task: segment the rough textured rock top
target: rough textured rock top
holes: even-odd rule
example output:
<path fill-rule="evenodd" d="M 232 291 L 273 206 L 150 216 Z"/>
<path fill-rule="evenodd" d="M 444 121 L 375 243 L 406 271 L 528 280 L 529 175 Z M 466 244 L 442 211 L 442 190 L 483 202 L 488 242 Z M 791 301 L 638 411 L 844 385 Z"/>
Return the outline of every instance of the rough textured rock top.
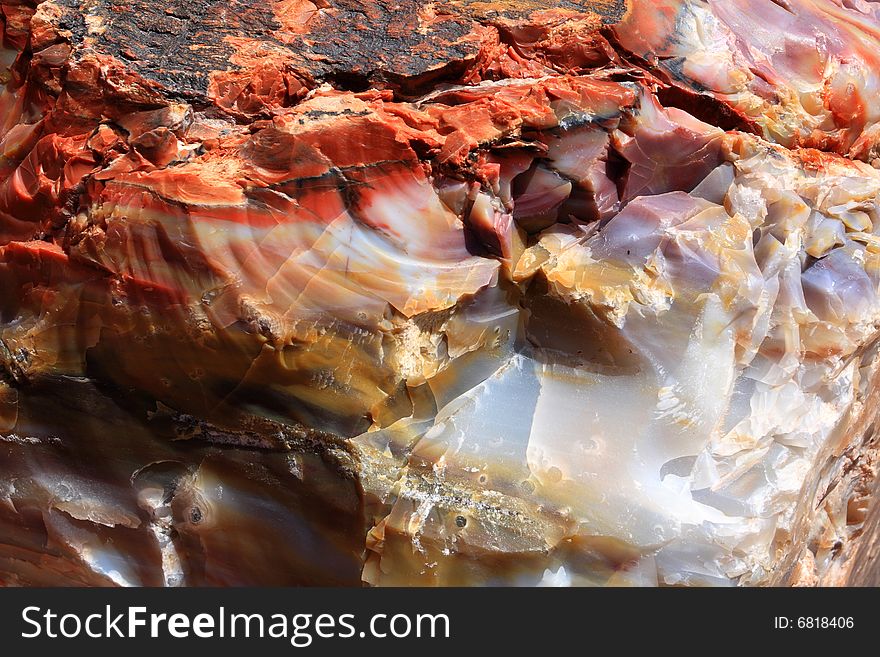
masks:
<path fill-rule="evenodd" d="M 41 4 L 37 19 L 45 22 L 45 32 L 36 35 L 36 49 L 63 41 L 75 50 L 75 57 L 112 57 L 168 97 L 199 101 L 220 99 L 229 83 L 268 67 L 286 71 L 304 86 L 325 80 L 341 88 L 359 89 L 387 85 L 407 89 L 426 88 L 433 80 L 478 77 L 480 64 L 488 64 L 486 49 L 511 47 L 525 32 L 525 42 L 536 40 L 553 27 L 577 19 L 581 33 L 621 19 L 625 10 L 625 1 L 553 2 L 546 0 L 425 2 L 417 0 L 362 2 L 351 0 L 174 0 L 169 2 L 93 0 L 55 0 Z"/>

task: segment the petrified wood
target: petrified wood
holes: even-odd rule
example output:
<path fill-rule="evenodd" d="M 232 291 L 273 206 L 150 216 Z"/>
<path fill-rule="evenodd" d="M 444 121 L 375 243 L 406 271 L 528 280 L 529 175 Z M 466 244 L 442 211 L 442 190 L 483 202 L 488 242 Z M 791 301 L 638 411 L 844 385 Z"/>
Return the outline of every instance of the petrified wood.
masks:
<path fill-rule="evenodd" d="M 0 99 L 0 583 L 25 585 L 450 584 L 674 585 L 853 584 L 877 581 L 875 489 L 880 310 L 880 8 L 862 0 L 379 1 L 325 0 L 3 0 L 1 6 L 3 89 Z"/>

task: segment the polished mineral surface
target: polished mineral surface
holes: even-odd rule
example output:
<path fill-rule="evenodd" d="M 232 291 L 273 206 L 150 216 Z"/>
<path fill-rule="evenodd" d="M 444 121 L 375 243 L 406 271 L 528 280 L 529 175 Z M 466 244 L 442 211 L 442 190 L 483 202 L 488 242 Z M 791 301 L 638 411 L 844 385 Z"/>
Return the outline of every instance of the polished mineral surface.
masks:
<path fill-rule="evenodd" d="M 0 583 L 118 585 L 730 585 L 859 583 L 870 578 L 878 398 L 880 387 L 880 9 L 862 0 L 475 1 L 205 0 L 118 3 L 107 0 L 0 1 L 2 92 L 0 96 Z"/>

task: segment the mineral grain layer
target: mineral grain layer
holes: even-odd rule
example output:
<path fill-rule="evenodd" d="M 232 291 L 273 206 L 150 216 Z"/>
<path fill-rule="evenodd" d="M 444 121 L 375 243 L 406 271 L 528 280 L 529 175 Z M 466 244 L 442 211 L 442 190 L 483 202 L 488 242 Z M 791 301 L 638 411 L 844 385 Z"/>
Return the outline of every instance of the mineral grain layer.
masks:
<path fill-rule="evenodd" d="M 373 0 L 1 0 L 0 25 L 0 583 L 12 585 L 797 585 L 866 583 L 880 523 L 873 513 L 880 369 L 880 4 L 863 0 Z"/>

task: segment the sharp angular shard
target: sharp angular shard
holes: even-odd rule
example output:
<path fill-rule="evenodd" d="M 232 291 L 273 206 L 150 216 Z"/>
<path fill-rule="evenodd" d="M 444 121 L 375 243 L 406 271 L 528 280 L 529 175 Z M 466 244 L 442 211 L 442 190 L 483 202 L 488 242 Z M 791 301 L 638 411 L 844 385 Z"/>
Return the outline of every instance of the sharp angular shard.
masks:
<path fill-rule="evenodd" d="M 0 1 L 3 77 L 0 98 L 0 583 L 30 585 L 795 585 L 864 583 L 875 577 L 865 557 L 876 541 L 876 420 L 880 390 L 880 203 L 875 94 L 880 15 L 866 2 L 565 1 L 356 3 L 339 0 L 136 2 Z"/>

